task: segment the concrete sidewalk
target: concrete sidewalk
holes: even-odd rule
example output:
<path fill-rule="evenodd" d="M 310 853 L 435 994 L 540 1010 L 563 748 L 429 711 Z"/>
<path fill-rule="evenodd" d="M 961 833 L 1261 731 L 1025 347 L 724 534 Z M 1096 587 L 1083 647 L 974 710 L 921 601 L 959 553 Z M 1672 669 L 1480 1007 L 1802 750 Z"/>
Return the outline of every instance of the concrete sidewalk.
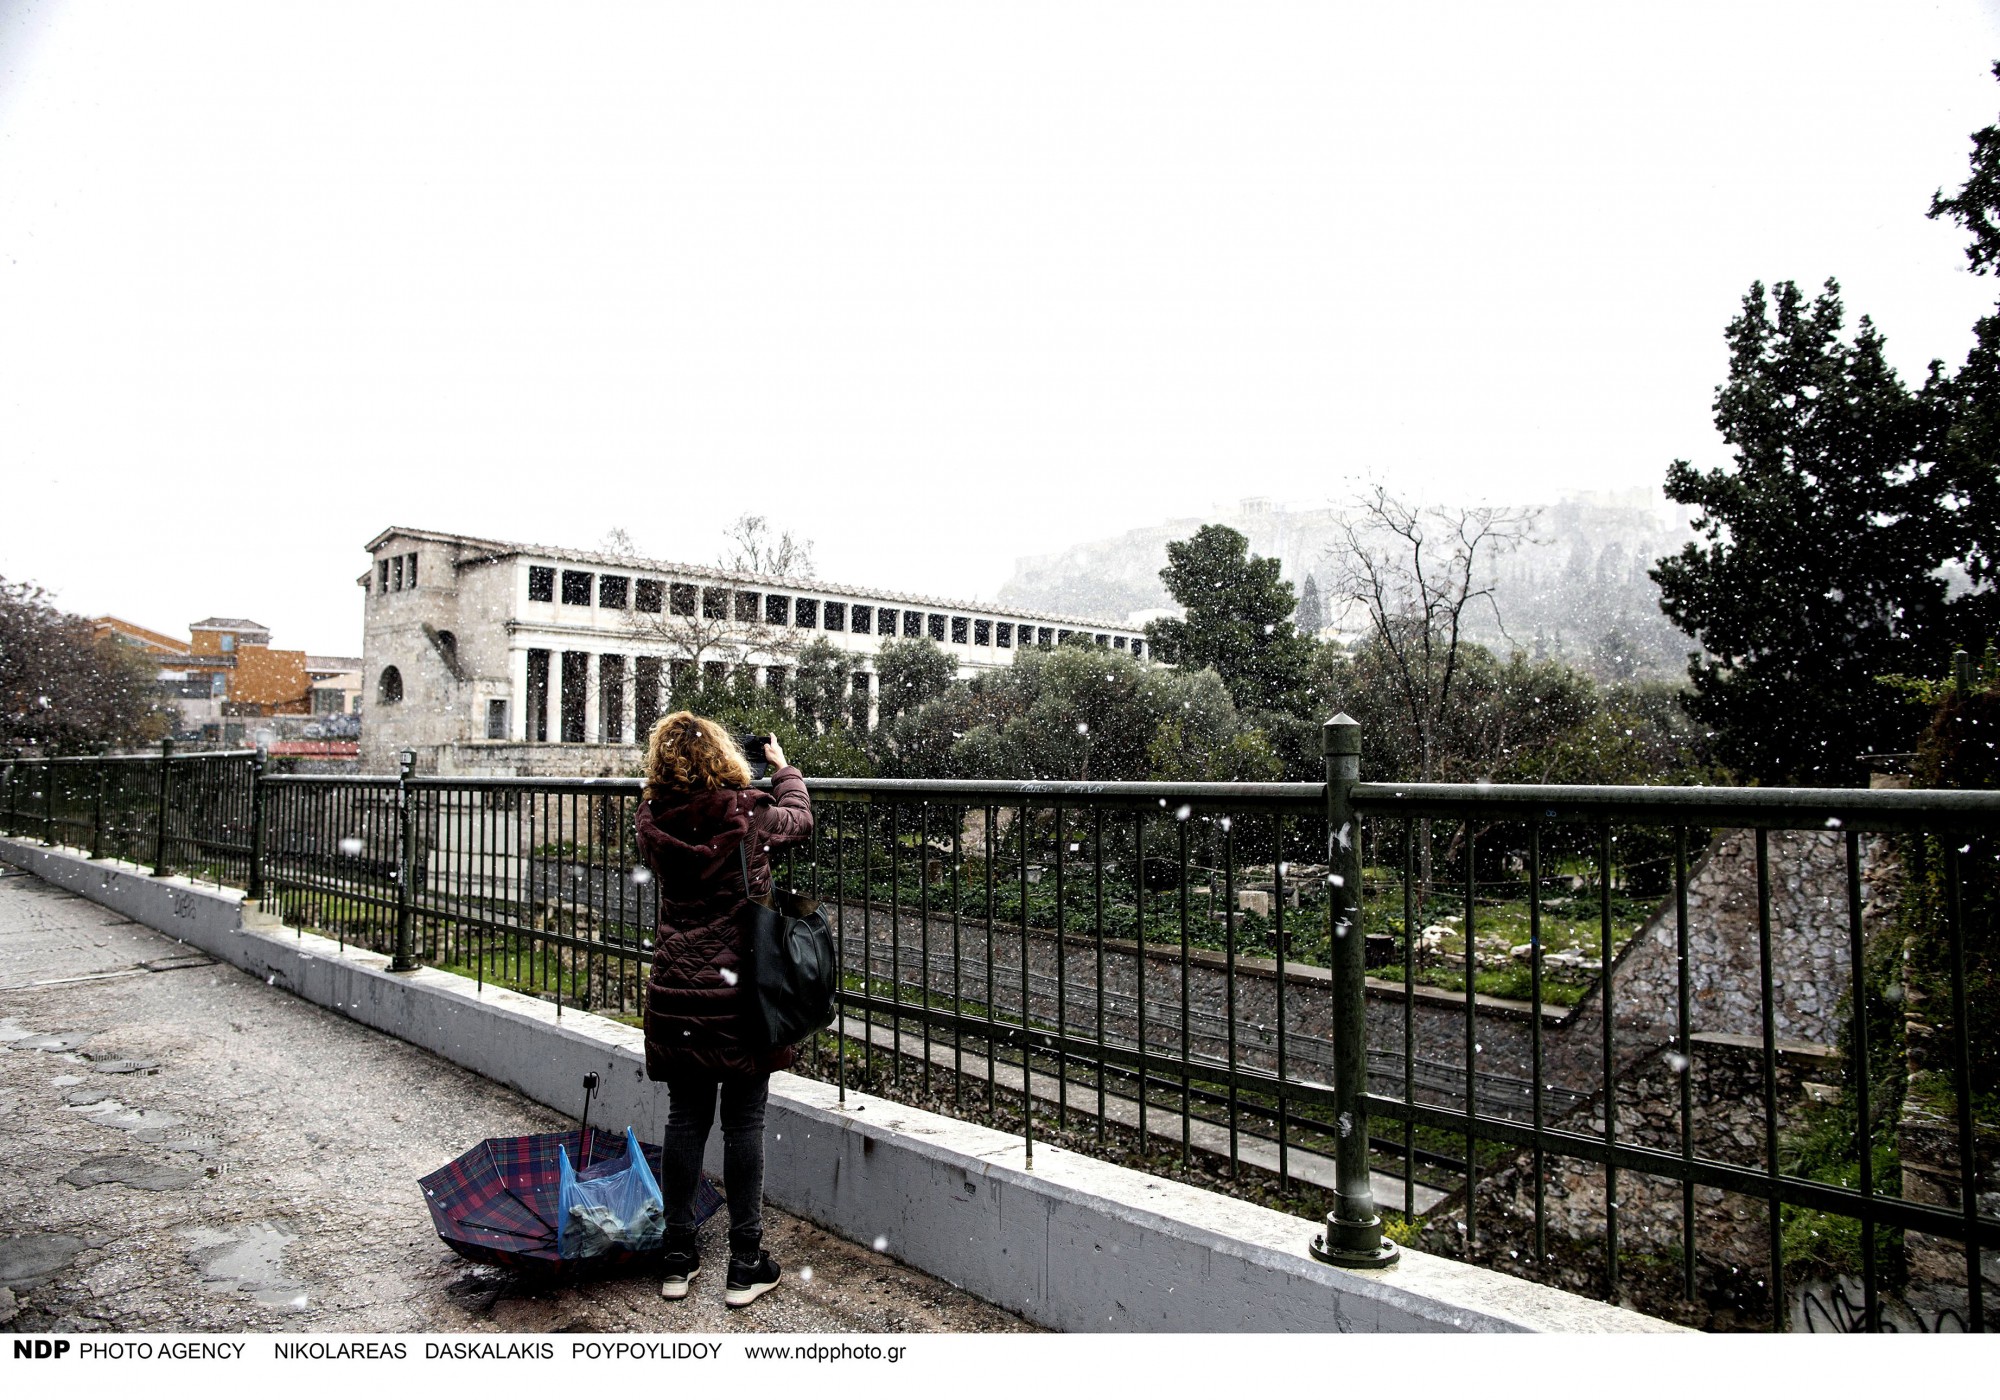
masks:
<path fill-rule="evenodd" d="M 0 1280 L 0 1330 L 621 1331 L 1033 1331 L 1022 1319 L 767 1206 L 767 1245 L 787 1268 L 786 1284 L 754 1307 L 734 1314 L 721 1306 L 722 1232 L 713 1224 L 695 1297 L 678 1305 L 660 1301 L 655 1280 L 639 1277 L 536 1292 L 514 1289 L 503 1272 L 463 1262 L 438 1242 L 414 1181 L 483 1137 L 567 1127 L 546 1109 L 420 1050 L 280 992 L 189 947 L 10 867 L 0 866 Z"/>

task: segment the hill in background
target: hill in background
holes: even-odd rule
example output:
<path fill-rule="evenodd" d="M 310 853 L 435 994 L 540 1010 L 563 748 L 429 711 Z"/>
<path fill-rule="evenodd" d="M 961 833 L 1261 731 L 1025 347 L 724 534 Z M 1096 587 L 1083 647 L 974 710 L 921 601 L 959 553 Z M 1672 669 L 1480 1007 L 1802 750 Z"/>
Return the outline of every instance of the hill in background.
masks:
<path fill-rule="evenodd" d="M 1681 679 L 1692 642 L 1659 614 L 1659 590 L 1646 575 L 1653 562 L 1692 538 L 1685 512 L 1652 489 L 1619 493 L 1579 493 L 1542 506 L 1532 542 L 1491 563 L 1500 617 L 1482 608 L 1468 618 L 1470 636 L 1504 655 L 1515 648 L 1536 656 L 1556 656 L 1608 680 L 1640 678 Z M 1254 553 L 1283 560 L 1284 576 L 1298 587 L 1311 573 L 1325 593 L 1345 512 L 1338 506 L 1302 508 L 1253 499 L 1208 515 L 1167 521 L 1020 561 L 998 595 L 1004 603 L 1086 616 L 1144 621 L 1143 614 L 1174 607 L 1159 579 L 1167 542 L 1188 537 L 1203 524 L 1223 523 L 1245 534 Z M 1334 634 L 1352 639 L 1363 619 L 1343 617 L 1329 599 Z"/>

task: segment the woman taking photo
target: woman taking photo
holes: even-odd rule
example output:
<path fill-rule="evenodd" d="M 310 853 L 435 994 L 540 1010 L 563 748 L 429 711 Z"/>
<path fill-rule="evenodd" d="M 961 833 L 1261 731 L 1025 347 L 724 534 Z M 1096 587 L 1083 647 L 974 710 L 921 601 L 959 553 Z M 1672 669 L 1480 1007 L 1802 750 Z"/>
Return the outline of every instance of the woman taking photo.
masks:
<path fill-rule="evenodd" d="M 814 820 L 803 780 L 773 736 L 765 745 L 773 783 L 768 793 L 752 789 L 750 765 L 734 739 L 715 722 L 679 710 L 654 725 L 647 749 L 644 797 L 635 816 L 639 854 L 655 878 L 658 900 L 657 932 L 643 1025 L 648 1077 L 666 1083 L 670 1100 L 661 1173 L 667 1228 L 663 1299 L 685 1298 L 700 1262 L 692 1210 L 705 1146 L 720 1101 L 730 1253 L 724 1302 L 744 1307 L 777 1285 L 780 1267 L 761 1246 L 764 1117 L 770 1074 L 794 1062 L 790 1046 L 754 1051 L 741 1034 L 746 993 L 744 911 L 749 895 L 770 893 L 772 851 L 808 838 Z"/>

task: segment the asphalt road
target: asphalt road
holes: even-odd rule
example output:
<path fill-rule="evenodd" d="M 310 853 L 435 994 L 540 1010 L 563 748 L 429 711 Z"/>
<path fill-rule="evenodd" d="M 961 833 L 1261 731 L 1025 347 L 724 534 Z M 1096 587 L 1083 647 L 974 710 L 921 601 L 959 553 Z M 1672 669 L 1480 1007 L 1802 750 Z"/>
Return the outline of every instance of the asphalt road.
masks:
<path fill-rule="evenodd" d="M 875 1253 L 767 1207 L 765 1244 L 787 1269 L 784 1284 L 751 1308 L 731 1313 L 720 1301 L 726 1253 L 719 1221 L 711 1222 L 693 1297 L 663 1303 L 652 1277 L 526 1290 L 501 1271 L 460 1260 L 437 1240 L 415 1180 L 482 1138 L 568 1127 L 550 1111 L 421 1051 L 259 983 L 236 969 L 21 872 L 0 864 L 0 1331 L 572 1331 L 821 1332 L 1028 1331 L 1023 1320 Z"/>

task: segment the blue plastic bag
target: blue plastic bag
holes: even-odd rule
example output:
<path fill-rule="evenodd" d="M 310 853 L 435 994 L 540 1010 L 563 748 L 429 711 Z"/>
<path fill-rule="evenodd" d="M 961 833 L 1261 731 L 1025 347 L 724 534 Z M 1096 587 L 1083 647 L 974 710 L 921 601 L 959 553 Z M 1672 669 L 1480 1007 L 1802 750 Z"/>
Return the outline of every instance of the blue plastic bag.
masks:
<path fill-rule="evenodd" d="M 661 1247 L 665 1224 L 663 1195 L 628 1125 L 625 1158 L 603 1161 L 577 1174 L 565 1149 L 559 1148 L 558 1253 L 562 1259 L 586 1259 L 618 1251 L 646 1251 Z"/>

